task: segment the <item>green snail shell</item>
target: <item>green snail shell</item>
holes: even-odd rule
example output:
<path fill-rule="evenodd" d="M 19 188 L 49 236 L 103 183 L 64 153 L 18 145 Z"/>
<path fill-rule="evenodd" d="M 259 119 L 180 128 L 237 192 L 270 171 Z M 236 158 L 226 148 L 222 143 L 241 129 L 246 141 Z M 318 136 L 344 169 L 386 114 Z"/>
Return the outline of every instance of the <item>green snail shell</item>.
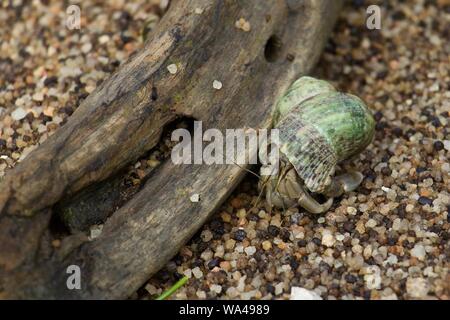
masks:
<path fill-rule="evenodd" d="M 290 109 L 276 126 L 279 130 L 280 140 L 280 150 L 294 167 L 310 191 L 319 193 L 323 192 L 331 182 L 331 178 L 334 174 L 336 164 L 364 150 L 373 138 L 375 123 L 370 111 L 361 99 L 355 96 L 334 91 L 328 91 L 311 97 L 299 103 Z"/>
<path fill-rule="evenodd" d="M 276 123 L 294 107 L 299 104 L 308 99 L 321 93 L 332 92 L 337 90 L 329 83 L 327 81 L 321 80 L 306 76 L 303 76 L 297 80 L 293 83 L 285 94 L 279 101 L 276 107 L 274 117 L 274 123 Z"/>

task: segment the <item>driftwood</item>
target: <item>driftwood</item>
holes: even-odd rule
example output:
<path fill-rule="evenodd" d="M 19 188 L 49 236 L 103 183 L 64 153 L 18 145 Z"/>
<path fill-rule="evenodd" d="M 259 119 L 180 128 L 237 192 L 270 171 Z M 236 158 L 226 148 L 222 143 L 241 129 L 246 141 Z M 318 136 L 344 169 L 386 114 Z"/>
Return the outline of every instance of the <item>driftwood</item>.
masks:
<path fill-rule="evenodd" d="M 105 223 L 101 236 L 90 242 L 83 233 L 75 233 L 63 239 L 60 247 L 53 246 L 52 209 L 63 198 L 70 198 L 80 191 L 111 177 L 157 144 L 164 127 L 182 116 L 203 121 L 204 128 L 265 128 L 270 126 L 273 103 L 299 75 L 308 73 L 317 61 L 339 11 L 340 1 L 317 0 L 285 1 L 178 0 L 173 2 L 157 28 L 149 34 L 145 46 L 124 64 L 85 100 L 62 128 L 7 174 L 0 184 L 0 298 L 53 298 L 70 299 L 93 298 L 126 298 L 138 288 L 176 254 L 231 192 L 246 173 L 242 168 L 232 165 L 174 165 L 169 159 L 160 166 L 140 191 L 114 213 Z M 81 267 L 81 290 L 67 290 L 67 266 L 73 264 Z M 249 21 L 251 29 L 248 33 L 235 27 L 235 22 L 241 17 Z M 201 201 L 193 204 L 189 199 L 191 193 L 200 193 Z M 221 90 L 212 89 L 213 80 L 219 80 L 224 84 Z M 166 68 L 175 63 L 179 70 L 174 76 Z M 196 7 L 204 10 L 202 14 L 195 14 Z"/>

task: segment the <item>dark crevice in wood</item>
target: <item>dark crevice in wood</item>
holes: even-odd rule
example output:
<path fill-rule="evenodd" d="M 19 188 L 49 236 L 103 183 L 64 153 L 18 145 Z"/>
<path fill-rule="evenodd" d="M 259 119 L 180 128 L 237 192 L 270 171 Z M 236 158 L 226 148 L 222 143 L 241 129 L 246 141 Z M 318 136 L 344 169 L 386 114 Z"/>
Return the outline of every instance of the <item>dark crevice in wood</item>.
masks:
<path fill-rule="evenodd" d="M 281 54 L 282 50 L 282 41 L 280 37 L 276 35 L 272 35 L 268 40 L 265 46 L 264 55 L 267 61 L 270 62 L 274 62 L 280 59 Z"/>
<path fill-rule="evenodd" d="M 120 169 L 119 173 L 103 181 L 94 184 L 73 195 L 67 196 L 53 206 L 53 215 L 50 226 L 51 232 L 58 238 L 71 233 L 87 232 L 91 226 L 102 224 L 116 211 L 120 208 L 137 193 L 139 192 L 151 176 L 157 171 L 158 167 L 155 167 L 142 178 L 133 177 L 140 180 L 139 184 L 134 185 L 128 169 Z M 136 162 L 146 159 L 157 150 L 163 150 L 166 142 L 170 140 L 171 133 L 182 124 L 188 131 L 193 132 L 193 124 L 195 119 L 183 116 L 177 118 L 165 126 L 160 141 L 157 146 L 149 151 Z M 168 154 L 157 158 L 161 163 L 169 159 L 171 149 L 169 146 Z"/>

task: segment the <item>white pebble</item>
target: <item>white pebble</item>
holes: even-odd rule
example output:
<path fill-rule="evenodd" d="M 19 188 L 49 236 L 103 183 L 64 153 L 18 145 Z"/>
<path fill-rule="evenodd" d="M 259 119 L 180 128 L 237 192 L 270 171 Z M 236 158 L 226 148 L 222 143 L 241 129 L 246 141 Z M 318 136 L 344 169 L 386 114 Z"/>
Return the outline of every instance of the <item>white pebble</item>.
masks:
<path fill-rule="evenodd" d="M 44 94 L 41 92 L 36 92 L 32 97 L 32 98 L 34 101 L 38 101 L 39 102 L 44 100 Z"/>
<path fill-rule="evenodd" d="M 21 120 L 26 117 L 27 113 L 23 108 L 20 107 L 13 111 L 11 115 L 13 119 L 17 121 Z"/>
<path fill-rule="evenodd" d="M 220 81 L 216 80 L 214 80 L 213 83 L 213 88 L 217 90 L 220 90 L 222 87 L 222 83 Z"/>
<path fill-rule="evenodd" d="M 99 237 L 101 235 L 103 227 L 103 225 L 94 225 L 96 226 L 92 226 L 90 230 L 90 235 L 89 239 L 92 240 Z"/>
<path fill-rule="evenodd" d="M 406 290 L 409 295 L 413 298 L 423 298 L 428 295 L 429 288 L 427 280 L 423 278 L 408 278 L 406 284 Z"/>
<path fill-rule="evenodd" d="M 426 252 L 424 246 L 420 244 L 416 244 L 412 250 L 411 251 L 411 255 L 422 261 L 424 261 L 426 256 Z"/>
<path fill-rule="evenodd" d="M 216 294 L 220 294 L 222 290 L 222 286 L 220 285 L 213 284 L 210 286 L 210 290 L 216 293 Z"/>
<path fill-rule="evenodd" d="M 450 151 L 450 140 L 445 140 L 443 141 L 444 147 L 445 149 L 449 151 Z"/>
<path fill-rule="evenodd" d="M 322 299 L 316 292 L 299 287 L 292 287 L 291 289 L 291 293 L 290 300 L 322 300 Z"/>
<path fill-rule="evenodd" d="M 357 209 L 353 207 L 348 207 L 347 209 L 347 213 L 350 215 L 356 215 L 357 211 Z"/>
<path fill-rule="evenodd" d="M 345 236 L 341 234 L 337 234 L 336 236 L 336 240 L 339 241 L 343 241 L 345 238 Z"/>
<path fill-rule="evenodd" d="M 199 194 L 194 194 L 190 197 L 190 201 L 194 203 L 196 203 L 200 201 L 200 197 Z"/>
<path fill-rule="evenodd" d="M 330 232 L 327 232 L 323 234 L 322 239 L 322 244 L 328 247 L 332 247 L 334 245 L 335 241 L 334 237 L 333 236 Z"/>
<path fill-rule="evenodd" d="M 193 274 L 195 278 L 199 279 L 203 277 L 203 273 L 199 267 L 196 267 L 192 269 L 192 274 Z"/>
<path fill-rule="evenodd" d="M 157 288 L 153 285 L 152 284 L 148 284 L 145 286 L 145 290 L 147 290 L 150 294 L 151 295 L 155 295 L 160 294 L 162 290 Z"/>
<path fill-rule="evenodd" d="M 397 256 L 392 254 L 389 254 L 389 256 L 386 261 L 387 264 L 393 265 L 397 264 L 398 260 Z"/>
<path fill-rule="evenodd" d="M 200 15 L 201 14 L 203 13 L 203 9 L 201 8 L 196 8 L 195 11 L 195 13 Z"/>
<path fill-rule="evenodd" d="M 250 256 L 254 254 L 256 251 L 256 247 L 254 246 L 248 246 L 250 247 L 246 247 L 244 250 L 246 254 Z"/>
<path fill-rule="evenodd" d="M 88 43 L 85 43 L 82 47 L 81 49 L 84 54 L 85 52 L 85 54 L 91 51 L 92 47 L 92 45 L 89 41 Z"/>
<path fill-rule="evenodd" d="M 183 272 L 183 273 L 186 277 L 191 278 L 192 276 L 192 270 L 190 269 L 188 269 Z"/>
<path fill-rule="evenodd" d="M 178 70 L 178 68 L 176 64 L 171 64 L 167 67 L 167 71 L 168 70 L 170 74 L 176 74 Z"/>
<path fill-rule="evenodd" d="M 374 228 L 377 224 L 377 223 L 374 219 L 370 219 L 366 222 L 365 226 L 369 228 Z"/>
<path fill-rule="evenodd" d="M 226 295 L 231 298 L 235 298 L 238 294 L 238 291 L 233 287 L 229 287 L 226 291 Z"/>
<path fill-rule="evenodd" d="M 281 282 L 276 285 L 275 286 L 275 295 L 279 295 L 282 294 L 284 286 L 283 282 Z"/>
<path fill-rule="evenodd" d="M 108 42 L 110 39 L 111 38 L 107 35 L 102 35 L 101 37 L 100 35 L 99 42 L 100 44 L 104 44 Z"/>

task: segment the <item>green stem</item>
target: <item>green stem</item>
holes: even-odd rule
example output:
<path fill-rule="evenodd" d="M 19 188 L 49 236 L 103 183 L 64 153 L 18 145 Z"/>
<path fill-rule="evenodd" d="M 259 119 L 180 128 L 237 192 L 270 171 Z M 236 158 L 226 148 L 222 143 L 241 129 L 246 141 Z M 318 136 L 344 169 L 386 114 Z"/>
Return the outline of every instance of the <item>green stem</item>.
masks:
<path fill-rule="evenodd" d="M 186 276 L 185 276 L 179 280 L 170 288 L 164 292 L 158 297 L 157 296 L 156 300 L 163 300 L 169 297 L 170 296 L 187 282 L 189 278 Z"/>

